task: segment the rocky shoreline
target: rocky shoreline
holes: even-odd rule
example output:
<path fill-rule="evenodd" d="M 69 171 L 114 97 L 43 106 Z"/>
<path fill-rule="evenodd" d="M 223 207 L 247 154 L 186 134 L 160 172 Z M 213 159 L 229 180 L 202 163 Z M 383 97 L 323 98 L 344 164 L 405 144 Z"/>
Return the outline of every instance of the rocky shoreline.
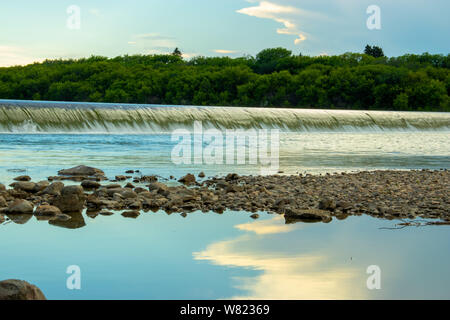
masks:
<path fill-rule="evenodd" d="M 189 173 L 176 181 L 173 176 L 168 179 L 156 176 L 144 176 L 138 171 L 130 170 L 110 181 L 100 169 L 83 166 L 73 168 L 59 171 L 57 176 L 48 177 L 48 181 L 32 182 L 29 176 L 16 177 L 10 188 L 0 183 L 0 224 L 9 218 L 20 221 L 19 217 L 26 215 L 33 215 L 40 220 L 49 220 L 52 225 L 75 219 L 85 208 L 87 216 L 112 215 L 112 211 L 123 211 L 122 216 L 129 218 L 137 218 L 142 212 L 163 210 L 169 214 L 179 213 L 184 217 L 195 211 L 222 213 L 226 210 L 250 212 L 252 218 L 258 218 L 261 212 L 272 214 L 284 214 L 287 223 L 300 222 L 330 222 L 333 218 L 344 219 L 351 215 L 360 215 L 364 214 L 383 219 L 440 219 L 445 224 L 450 222 L 450 170 L 374 171 L 320 175 L 304 175 L 240 176 L 236 174 L 229 174 L 224 177 L 207 177 L 201 172 L 197 177 Z M 68 180 L 78 185 L 65 185 L 62 181 Z M 143 185 L 136 187 L 133 183 Z M 72 221 L 75 226 L 78 222 Z"/>

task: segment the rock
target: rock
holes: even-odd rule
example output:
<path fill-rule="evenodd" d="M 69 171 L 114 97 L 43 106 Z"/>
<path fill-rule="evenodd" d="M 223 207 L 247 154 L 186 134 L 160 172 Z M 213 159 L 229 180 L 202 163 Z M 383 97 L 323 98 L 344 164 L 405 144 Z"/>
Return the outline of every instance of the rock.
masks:
<path fill-rule="evenodd" d="M 46 300 L 46 298 L 42 292 L 39 288 L 25 281 L 12 279 L 8 280 L 0 281 L 0 300 Z"/>
<path fill-rule="evenodd" d="M 5 218 L 3 214 L 0 214 L 0 223 L 1 225 L 4 221 L 5 222 L 6 219 Z"/>
<path fill-rule="evenodd" d="M 103 176 L 105 175 L 103 171 L 99 169 L 82 165 L 80 166 L 79 166 L 68 169 L 58 171 L 59 176 L 60 175 L 71 176 L 92 176 L 99 175 Z"/>
<path fill-rule="evenodd" d="M 128 182 L 125 186 L 125 188 L 134 189 L 135 187 L 133 184 L 129 183 Z"/>
<path fill-rule="evenodd" d="M 158 181 L 158 178 L 156 176 L 152 175 L 148 176 L 143 176 L 139 178 L 138 177 L 139 182 L 144 183 L 150 183 Z"/>
<path fill-rule="evenodd" d="M 101 185 L 101 184 L 95 181 L 88 180 L 84 180 L 83 182 L 82 180 L 81 186 L 85 189 L 98 189 Z"/>
<path fill-rule="evenodd" d="M 352 204 L 349 202 L 343 201 L 339 201 L 336 203 L 336 207 L 339 208 L 343 209 L 341 210 L 343 211 L 347 211 L 351 209 L 352 208 Z"/>
<path fill-rule="evenodd" d="M 124 173 L 128 174 L 132 174 L 136 172 L 133 170 L 128 170 Z"/>
<path fill-rule="evenodd" d="M 83 210 L 85 201 L 84 191 L 81 186 L 66 186 L 61 190 L 61 194 L 58 196 L 54 202 L 54 205 L 58 207 L 62 212 L 79 212 Z"/>
<path fill-rule="evenodd" d="M 59 208 L 54 206 L 48 205 L 41 205 L 35 210 L 34 215 L 37 216 L 49 216 L 54 217 L 62 214 Z"/>
<path fill-rule="evenodd" d="M 11 184 L 10 186 L 14 188 L 15 190 L 19 190 L 27 192 L 34 192 L 36 187 L 36 184 L 32 182 L 20 181 L 21 182 L 16 182 Z"/>
<path fill-rule="evenodd" d="M 119 176 L 115 176 L 115 180 L 118 181 L 123 181 L 127 180 L 127 177 L 122 175 L 117 175 Z"/>
<path fill-rule="evenodd" d="M 139 187 L 135 188 L 134 190 L 137 194 L 146 193 L 146 194 L 149 193 L 146 189 Z"/>
<path fill-rule="evenodd" d="M 47 181 L 41 181 L 37 183 L 36 183 L 35 187 L 33 191 L 34 193 L 38 193 L 44 190 L 49 186 L 49 182 Z"/>
<path fill-rule="evenodd" d="M 162 183 L 158 182 L 154 182 L 148 185 L 149 191 L 153 192 L 154 191 L 159 194 L 165 194 L 168 192 L 169 188 L 169 187 Z"/>
<path fill-rule="evenodd" d="M 82 185 L 83 189 L 97 189 L 101 187 L 101 184 L 96 181 L 88 180 L 83 180 L 85 181 L 81 182 L 81 187 Z"/>
<path fill-rule="evenodd" d="M 235 173 L 231 173 L 227 175 L 225 179 L 227 181 L 232 181 L 237 180 L 239 179 L 239 175 Z"/>
<path fill-rule="evenodd" d="M 126 188 L 124 188 L 119 194 L 125 199 L 132 199 L 137 198 L 137 192 L 136 194 L 133 190 Z"/>
<path fill-rule="evenodd" d="M 206 176 L 204 172 L 200 172 L 198 176 L 200 178 L 204 178 Z"/>
<path fill-rule="evenodd" d="M 6 191 L 6 189 L 5 185 L 1 184 L 0 185 L 0 192 Z"/>
<path fill-rule="evenodd" d="M 135 210 L 131 211 L 127 211 L 122 213 L 122 216 L 126 218 L 134 218 L 134 219 L 138 217 L 140 214 L 140 212 Z"/>
<path fill-rule="evenodd" d="M 13 180 L 18 181 L 26 182 L 31 181 L 31 177 L 26 175 L 21 175 L 23 176 L 19 176 L 13 179 Z"/>
<path fill-rule="evenodd" d="M 250 217 L 250 218 L 255 219 L 255 220 L 259 218 L 259 214 L 252 214 Z"/>
<path fill-rule="evenodd" d="M 305 222 L 311 222 L 320 221 L 327 222 L 331 221 L 331 217 L 330 217 L 328 212 L 323 210 L 313 209 L 299 209 L 301 210 L 287 208 L 285 212 L 285 217 L 289 218 L 290 219 L 296 219 L 301 220 Z"/>
<path fill-rule="evenodd" d="M 110 216 L 114 214 L 115 213 L 108 211 L 104 211 L 104 210 L 98 213 L 101 215 L 106 216 Z"/>
<path fill-rule="evenodd" d="M 336 210 L 336 203 L 333 199 L 325 198 L 319 202 L 319 209 L 324 210 L 328 210 L 333 211 L 335 208 Z"/>
<path fill-rule="evenodd" d="M 121 189 L 121 185 L 119 184 L 109 184 L 104 187 L 107 189 Z"/>
<path fill-rule="evenodd" d="M 8 206 L 6 201 L 4 197 L 2 196 L 0 196 L 0 208 L 4 208 Z"/>
<path fill-rule="evenodd" d="M 121 194 L 117 193 L 114 193 L 113 196 L 113 201 L 121 202 L 125 199 L 124 198 Z"/>
<path fill-rule="evenodd" d="M 196 181 L 196 180 L 195 176 L 191 174 L 187 174 L 187 175 L 179 179 L 178 182 L 182 183 L 186 185 L 190 185 L 195 183 Z"/>
<path fill-rule="evenodd" d="M 34 207 L 32 203 L 26 200 L 21 199 L 17 199 L 8 206 L 7 211 L 10 214 L 32 214 L 33 212 Z"/>
<path fill-rule="evenodd" d="M 60 195 L 62 190 L 64 187 L 64 183 L 60 182 L 53 182 L 41 192 L 40 193 L 45 195 L 45 194 L 54 196 L 58 196 Z"/>
<path fill-rule="evenodd" d="M 32 213 L 26 214 L 20 214 L 15 213 L 11 214 L 7 214 L 8 218 L 12 221 L 17 224 L 22 225 L 26 224 L 33 216 L 33 214 Z"/>

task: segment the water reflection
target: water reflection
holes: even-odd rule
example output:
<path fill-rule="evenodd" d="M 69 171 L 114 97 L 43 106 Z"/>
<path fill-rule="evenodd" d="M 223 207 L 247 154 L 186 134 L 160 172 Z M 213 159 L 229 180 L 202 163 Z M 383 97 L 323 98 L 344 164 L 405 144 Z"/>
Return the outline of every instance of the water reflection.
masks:
<path fill-rule="evenodd" d="M 25 224 L 31 219 L 33 215 L 31 214 L 7 214 L 6 216 L 13 222 L 17 224 L 21 224 L 21 225 Z"/>
<path fill-rule="evenodd" d="M 76 212 L 72 213 L 65 213 L 71 217 L 71 219 L 67 220 L 59 220 L 61 219 L 55 220 L 51 220 L 50 219 L 49 224 L 55 226 L 70 229 L 78 229 L 83 227 L 87 225 L 86 224 L 85 221 L 81 212 Z"/>
<path fill-rule="evenodd" d="M 207 261 L 215 265 L 249 269 L 259 271 L 260 275 L 245 277 L 241 276 L 234 278 L 236 289 L 242 290 L 246 293 L 225 298 L 234 299 L 362 299 L 366 297 L 367 292 L 361 284 L 365 282 L 361 277 L 361 272 L 355 268 L 340 264 L 318 250 L 313 253 L 309 252 L 295 243 L 286 243 L 279 240 L 275 242 L 273 235 L 291 232 L 297 230 L 300 234 L 303 224 L 283 225 L 283 217 L 276 216 L 271 219 L 236 225 L 235 228 L 248 232 L 234 239 L 215 242 L 202 251 L 193 253 L 194 259 Z"/>

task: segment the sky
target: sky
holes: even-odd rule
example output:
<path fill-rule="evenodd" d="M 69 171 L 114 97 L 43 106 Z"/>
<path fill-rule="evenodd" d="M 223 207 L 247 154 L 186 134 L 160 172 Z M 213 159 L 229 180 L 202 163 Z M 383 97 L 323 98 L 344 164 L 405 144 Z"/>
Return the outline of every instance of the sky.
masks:
<path fill-rule="evenodd" d="M 38 1 L 17 0 L 1 2 L 0 7 L 0 66 L 22 65 L 46 59 L 87 57 L 94 55 L 112 57 L 128 54 L 151 54 L 170 53 L 178 46 L 186 59 L 196 56 L 232 56 L 255 55 L 264 48 L 282 47 L 292 50 L 294 54 L 312 55 L 333 55 L 348 52 L 361 52 L 367 44 L 382 46 L 387 56 L 397 56 L 408 53 L 421 53 L 425 52 L 448 54 L 450 50 L 450 20 L 448 16 L 450 5 L 448 0 L 207 0 L 43 0 Z"/>

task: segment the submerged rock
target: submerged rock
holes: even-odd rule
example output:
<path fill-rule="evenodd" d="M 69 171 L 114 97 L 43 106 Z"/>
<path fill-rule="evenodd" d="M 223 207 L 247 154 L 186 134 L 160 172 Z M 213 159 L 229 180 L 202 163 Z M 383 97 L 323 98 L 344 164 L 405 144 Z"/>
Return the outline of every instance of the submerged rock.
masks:
<path fill-rule="evenodd" d="M 138 217 L 140 214 L 140 212 L 135 210 L 131 211 L 127 211 L 122 213 L 122 216 L 126 218 L 134 218 L 134 219 Z"/>
<path fill-rule="evenodd" d="M 12 279 L 10 280 L 0 281 L 0 300 L 46 300 L 45 296 L 39 288 L 25 281 Z"/>
<path fill-rule="evenodd" d="M 99 169 L 92 167 L 81 165 L 76 167 L 75 167 L 58 171 L 59 176 L 60 175 L 71 176 L 92 176 L 99 175 L 103 176 L 105 175 L 103 171 Z"/>
<path fill-rule="evenodd" d="M 23 176 L 19 176 L 13 179 L 13 180 L 18 181 L 24 181 L 26 182 L 31 181 L 31 177 L 26 175 L 21 175 Z"/>
<path fill-rule="evenodd" d="M 110 216 L 114 214 L 114 213 L 110 211 L 103 210 L 98 213 L 101 215 L 106 216 Z"/>

